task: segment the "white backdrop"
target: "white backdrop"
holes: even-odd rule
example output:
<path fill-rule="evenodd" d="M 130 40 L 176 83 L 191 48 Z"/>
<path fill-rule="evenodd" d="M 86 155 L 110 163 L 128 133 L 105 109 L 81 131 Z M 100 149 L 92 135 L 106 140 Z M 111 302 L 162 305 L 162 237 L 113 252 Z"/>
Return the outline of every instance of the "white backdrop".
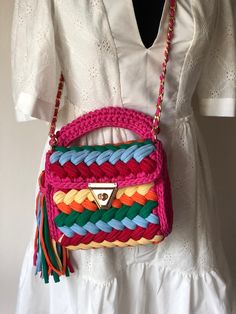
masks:
<path fill-rule="evenodd" d="M 17 123 L 15 119 L 14 106 L 12 102 L 11 91 L 10 46 L 10 40 L 13 0 L 0 0 L 0 255 L 1 259 L 0 266 L 0 314 L 14 314 L 19 275 L 24 253 L 32 231 L 32 223 L 35 212 L 35 191 L 38 169 L 44 144 L 46 140 L 48 131 L 46 123 L 38 120 L 21 123 Z M 218 118 L 197 116 L 199 125 L 207 144 L 219 206 L 222 225 L 222 230 L 219 230 L 222 234 L 226 254 L 236 288 L 236 252 L 235 248 L 236 232 L 236 118 Z"/>

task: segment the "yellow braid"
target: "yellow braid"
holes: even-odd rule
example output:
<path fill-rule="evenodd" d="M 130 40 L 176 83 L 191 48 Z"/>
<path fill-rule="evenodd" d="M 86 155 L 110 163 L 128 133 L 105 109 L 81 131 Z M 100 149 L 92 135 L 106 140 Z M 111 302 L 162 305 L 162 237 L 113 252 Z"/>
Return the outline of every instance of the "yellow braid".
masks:
<path fill-rule="evenodd" d="M 156 235 L 150 240 L 149 240 L 145 238 L 140 238 L 142 239 L 135 241 L 137 240 L 130 239 L 126 242 L 123 242 L 118 240 L 111 242 L 106 241 L 106 240 L 100 243 L 92 241 L 88 244 L 86 244 L 82 243 L 76 246 L 72 246 L 70 245 L 66 247 L 67 249 L 71 250 L 84 249 L 84 250 L 92 248 L 100 248 L 104 247 L 106 248 L 119 247 L 136 246 L 140 244 L 142 245 L 158 243 L 162 241 L 164 238 L 164 236 L 162 235 Z M 63 237 L 64 236 L 62 236 L 59 241 L 61 241 Z"/>
<path fill-rule="evenodd" d="M 91 194 L 91 191 L 88 189 L 81 189 L 83 190 L 77 191 L 76 197 L 75 195 L 74 201 L 79 204 L 81 204 L 87 197 L 88 199 L 89 194 Z M 73 200 L 72 198 L 72 200 L 71 203 Z"/>
<path fill-rule="evenodd" d="M 78 191 L 78 190 L 73 189 L 66 193 L 65 193 L 61 191 L 56 192 L 53 196 L 53 199 L 56 204 L 63 202 L 67 205 L 69 205 L 74 201 L 79 204 L 82 204 L 84 200 L 88 198 L 90 201 L 94 201 L 94 197 L 89 189 L 83 189 Z M 123 194 L 125 194 L 129 197 L 130 197 L 137 192 L 139 194 L 145 196 L 148 192 L 154 185 L 153 181 L 152 183 L 142 185 L 138 185 L 129 187 L 125 187 L 117 190 L 116 199 L 117 199 L 121 198 Z"/>

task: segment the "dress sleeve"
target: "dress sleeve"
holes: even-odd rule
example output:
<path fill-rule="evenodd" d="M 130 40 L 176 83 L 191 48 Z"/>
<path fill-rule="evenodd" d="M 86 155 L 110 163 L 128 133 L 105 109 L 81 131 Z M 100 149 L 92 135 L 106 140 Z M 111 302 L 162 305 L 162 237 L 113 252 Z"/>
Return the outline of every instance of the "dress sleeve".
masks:
<path fill-rule="evenodd" d="M 210 38 L 209 49 L 204 64 L 197 89 L 197 100 L 200 114 L 207 116 L 216 116 L 231 117 L 236 116 L 236 4 L 235 0 L 218 0 L 218 6 L 216 22 L 212 35 Z"/>
<path fill-rule="evenodd" d="M 50 121 L 53 114 L 54 105 L 58 83 L 61 71 L 59 62 L 56 51 L 53 21 L 53 12 L 50 0 L 15 0 L 14 12 L 12 26 L 11 53 L 12 75 L 12 92 L 16 121 L 21 122 L 38 119 L 46 121 Z"/>

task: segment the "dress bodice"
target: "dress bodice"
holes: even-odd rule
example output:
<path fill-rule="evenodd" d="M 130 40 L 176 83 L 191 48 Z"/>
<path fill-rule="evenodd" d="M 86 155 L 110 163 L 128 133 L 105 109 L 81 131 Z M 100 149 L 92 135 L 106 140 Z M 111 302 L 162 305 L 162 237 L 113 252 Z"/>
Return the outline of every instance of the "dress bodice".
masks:
<path fill-rule="evenodd" d="M 65 102 L 68 108 L 74 105 L 78 114 L 107 105 L 115 105 L 132 107 L 137 106 L 140 110 L 150 114 L 154 112 L 165 45 L 168 22 L 168 0 L 165 4 L 157 37 L 152 46 L 146 49 L 142 43 L 134 13 L 132 0 L 120 0 L 115 3 L 110 0 L 98 0 L 62 1 L 43 0 L 38 8 L 33 2 L 26 7 L 19 2 L 13 29 L 13 47 L 27 33 L 26 39 L 14 50 L 13 67 L 13 93 L 19 120 L 38 118 L 49 121 L 52 114 L 57 83 L 62 68 L 66 81 L 66 93 Z M 167 72 L 166 92 L 163 105 L 162 123 L 168 123 L 164 114 L 182 117 L 190 114 L 192 110 L 192 99 L 195 93 L 198 97 L 198 104 L 205 115 L 210 111 L 217 115 L 233 115 L 235 107 L 235 55 L 233 14 L 229 1 L 214 0 L 210 2 L 195 0 L 188 1 L 178 0 L 177 9 L 175 34 Z M 35 25 L 30 32 L 26 32 L 31 26 L 33 20 Z"/>

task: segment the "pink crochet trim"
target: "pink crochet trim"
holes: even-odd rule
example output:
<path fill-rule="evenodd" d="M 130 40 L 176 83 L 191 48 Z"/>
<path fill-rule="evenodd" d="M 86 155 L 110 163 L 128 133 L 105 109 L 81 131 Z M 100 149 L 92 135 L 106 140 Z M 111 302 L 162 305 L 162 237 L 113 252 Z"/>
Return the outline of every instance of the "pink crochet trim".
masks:
<path fill-rule="evenodd" d="M 69 146 L 73 141 L 91 131 L 104 127 L 119 127 L 123 128 L 128 129 L 138 134 L 141 138 L 146 139 L 152 139 L 152 133 L 151 131 L 152 127 L 152 118 L 141 112 L 126 108 L 109 106 L 89 112 L 77 118 L 70 123 L 64 126 L 58 131 L 56 132 L 57 142 L 57 146 Z"/>

